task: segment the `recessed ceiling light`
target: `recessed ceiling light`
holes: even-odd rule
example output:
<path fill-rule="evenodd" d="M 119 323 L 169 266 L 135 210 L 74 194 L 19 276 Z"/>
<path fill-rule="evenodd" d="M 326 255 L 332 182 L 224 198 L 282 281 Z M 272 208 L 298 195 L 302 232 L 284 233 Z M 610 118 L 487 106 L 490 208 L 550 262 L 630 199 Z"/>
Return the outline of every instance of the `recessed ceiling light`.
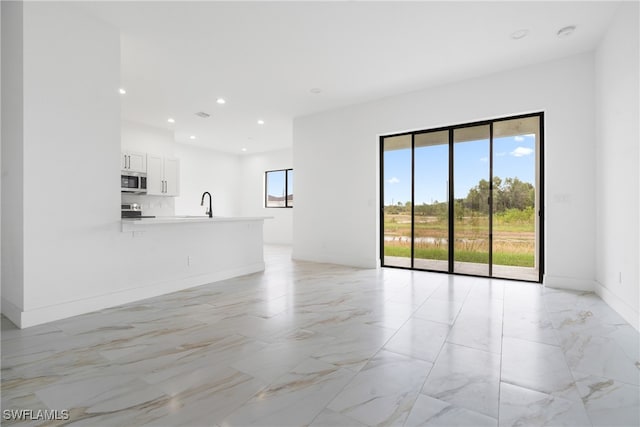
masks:
<path fill-rule="evenodd" d="M 192 140 L 195 140 L 196 138 L 196 136 L 195 135 L 191 135 L 189 138 Z"/>
<path fill-rule="evenodd" d="M 521 39 L 525 37 L 529 34 L 529 30 L 527 29 L 521 29 L 512 33 L 510 37 L 515 40 L 517 40 Z"/>
<path fill-rule="evenodd" d="M 309 90 L 311 91 L 310 92 L 314 94 L 319 94 L 323 91 L 319 88 L 313 88 Z"/>
<path fill-rule="evenodd" d="M 256 122 L 260 125 L 261 125 L 265 124 L 264 120 L 260 119 Z"/>
<path fill-rule="evenodd" d="M 557 32 L 557 36 L 561 38 L 564 38 L 570 36 L 576 30 L 576 26 L 574 25 L 570 25 L 572 26 L 567 26 L 562 28 Z"/>
<path fill-rule="evenodd" d="M 226 100 L 222 98 L 219 98 L 215 101 L 219 104 L 225 104 L 226 102 Z"/>
<path fill-rule="evenodd" d="M 168 123 L 175 123 L 175 120 L 172 118 L 168 118 Z"/>
<path fill-rule="evenodd" d="M 244 152 L 248 151 L 247 150 L 247 148 L 242 148 L 241 150 Z"/>
<path fill-rule="evenodd" d="M 120 88 L 119 91 L 119 93 L 123 95 L 127 93 L 125 89 L 124 88 Z"/>

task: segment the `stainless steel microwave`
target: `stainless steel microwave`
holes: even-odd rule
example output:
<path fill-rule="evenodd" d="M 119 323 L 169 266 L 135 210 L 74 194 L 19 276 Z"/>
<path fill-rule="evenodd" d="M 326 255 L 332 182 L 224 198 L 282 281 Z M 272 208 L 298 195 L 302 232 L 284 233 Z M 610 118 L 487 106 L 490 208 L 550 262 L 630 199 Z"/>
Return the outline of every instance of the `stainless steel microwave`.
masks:
<path fill-rule="evenodd" d="M 126 193 L 147 193 L 147 176 L 143 173 L 138 173 L 129 172 L 121 174 L 121 192 Z"/>

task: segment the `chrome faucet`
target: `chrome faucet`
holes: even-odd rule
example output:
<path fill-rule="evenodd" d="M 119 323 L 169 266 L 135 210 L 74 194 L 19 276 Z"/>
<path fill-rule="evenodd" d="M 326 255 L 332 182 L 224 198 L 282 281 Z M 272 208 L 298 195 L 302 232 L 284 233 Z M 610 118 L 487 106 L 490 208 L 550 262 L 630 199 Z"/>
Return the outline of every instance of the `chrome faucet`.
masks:
<path fill-rule="evenodd" d="M 204 205 L 205 194 L 209 196 L 209 207 L 207 212 L 205 213 L 210 217 L 208 218 L 212 218 L 212 198 L 211 194 L 207 191 L 203 193 L 201 201 L 201 206 L 205 206 Z"/>

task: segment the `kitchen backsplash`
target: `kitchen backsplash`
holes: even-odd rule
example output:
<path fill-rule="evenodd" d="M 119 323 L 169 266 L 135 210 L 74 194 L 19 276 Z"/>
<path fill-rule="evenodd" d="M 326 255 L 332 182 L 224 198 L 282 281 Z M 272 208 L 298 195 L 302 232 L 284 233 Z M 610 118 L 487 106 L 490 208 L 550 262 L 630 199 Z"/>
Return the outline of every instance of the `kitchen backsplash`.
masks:
<path fill-rule="evenodd" d="M 175 216 L 175 206 L 174 197 L 153 196 L 130 194 L 122 194 L 121 199 L 122 203 L 137 203 L 140 205 L 143 215 L 162 216 Z"/>

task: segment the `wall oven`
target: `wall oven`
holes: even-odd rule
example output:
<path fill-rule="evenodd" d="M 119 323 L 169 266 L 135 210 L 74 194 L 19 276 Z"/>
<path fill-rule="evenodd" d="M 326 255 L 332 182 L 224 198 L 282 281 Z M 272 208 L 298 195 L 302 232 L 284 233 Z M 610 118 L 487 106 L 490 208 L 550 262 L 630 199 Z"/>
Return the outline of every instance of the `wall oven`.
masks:
<path fill-rule="evenodd" d="M 132 193 L 145 194 L 147 191 L 147 177 L 145 173 L 123 172 L 121 175 L 121 192 L 126 193 Z"/>

